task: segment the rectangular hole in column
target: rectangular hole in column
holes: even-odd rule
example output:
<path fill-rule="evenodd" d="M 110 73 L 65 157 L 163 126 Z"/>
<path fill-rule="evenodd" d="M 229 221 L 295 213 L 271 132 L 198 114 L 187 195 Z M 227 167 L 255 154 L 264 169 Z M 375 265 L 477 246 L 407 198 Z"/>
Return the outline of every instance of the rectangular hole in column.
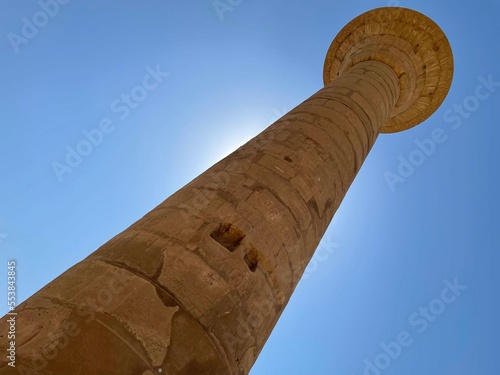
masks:
<path fill-rule="evenodd" d="M 243 232 L 233 225 L 229 223 L 222 223 L 218 228 L 213 231 L 210 235 L 213 239 L 226 248 L 232 252 L 237 248 L 245 236 Z"/>
<path fill-rule="evenodd" d="M 253 246 L 248 253 L 244 256 L 244 260 L 246 263 L 248 267 L 251 272 L 255 272 L 257 268 L 259 259 L 259 253 Z"/>

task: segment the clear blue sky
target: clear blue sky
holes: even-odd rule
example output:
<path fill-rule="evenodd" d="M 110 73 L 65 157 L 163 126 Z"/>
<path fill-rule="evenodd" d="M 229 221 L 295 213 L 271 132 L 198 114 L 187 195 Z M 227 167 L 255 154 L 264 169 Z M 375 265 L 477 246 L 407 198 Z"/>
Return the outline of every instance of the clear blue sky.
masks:
<path fill-rule="evenodd" d="M 323 58 L 334 36 L 352 18 L 370 9 L 388 5 L 390 0 L 340 1 L 244 0 L 219 16 L 211 0 L 130 1 L 104 0 L 70 1 L 44 12 L 35 0 L 16 2 L 3 1 L 0 7 L 0 106 L 1 110 L 0 165 L 0 280 L 6 280 L 7 259 L 17 259 L 19 296 L 22 301 L 138 219 L 187 182 L 269 125 L 278 114 L 288 111 L 322 87 Z M 318 257 L 313 260 L 250 375 L 373 375 L 384 374 L 499 375 L 499 314 L 499 177 L 498 158 L 500 87 L 499 49 L 500 5 L 497 1 L 437 1 L 403 0 L 390 3 L 416 9 L 434 19 L 444 30 L 453 46 L 456 68 L 453 86 L 444 104 L 425 124 L 403 133 L 380 136 L 326 234 Z M 435 128 L 442 128 L 446 138 L 422 157 L 417 144 L 430 137 Z M 408 344 L 390 358 L 381 346 L 399 339 Z M 454 295 L 444 281 L 467 286 Z M 95 145 L 89 150 L 84 131 L 94 134 Z M 387 183 L 388 172 L 395 174 L 402 172 L 396 184 Z M 107 131 L 100 140 L 92 131 L 100 126 Z M 42 26 L 23 28 L 23 17 Z M 410 158 L 419 166 L 402 170 Z M 67 156 L 79 147 L 83 157 Z M 6 301 L 6 286 L 1 288 L 0 301 Z M 144 80 L 149 71 L 157 71 L 154 79 Z"/>

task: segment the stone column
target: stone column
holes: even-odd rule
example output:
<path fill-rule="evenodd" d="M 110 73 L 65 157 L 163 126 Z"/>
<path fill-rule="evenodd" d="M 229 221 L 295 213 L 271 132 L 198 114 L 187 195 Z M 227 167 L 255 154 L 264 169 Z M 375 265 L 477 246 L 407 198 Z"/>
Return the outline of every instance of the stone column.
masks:
<path fill-rule="evenodd" d="M 382 8 L 361 15 L 346 26 L 333 42 L 327 55 L 324 73 L 325 87 L 284 116 L 260 134 L 186 185 L 141 219 L 28 299 L 18 309 L 18 374 L 150 375 L 161 373 L 172 375 L 243 375 L 248 373 L 276 323 L 338 207 L 380 132 L 400 131 L 416 125 L 433 113 L 444 99 L 451 83 L 453 64 L 450 46 L 439 27 L 420 13 L 400 8 Z M 10 374 L 13 369 L 3 365 L 0 374 Z M 7 333 L 4 316 L 1 330 Z"/>

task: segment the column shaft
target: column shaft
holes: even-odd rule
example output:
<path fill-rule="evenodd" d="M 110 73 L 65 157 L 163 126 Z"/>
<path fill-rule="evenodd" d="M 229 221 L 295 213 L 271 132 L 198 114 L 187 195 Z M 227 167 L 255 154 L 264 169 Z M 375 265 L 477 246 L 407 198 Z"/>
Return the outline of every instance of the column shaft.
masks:
<path fill-rule="evenodd" d="M 186 185 L 141 219 L 31 297 L 19 307 L 18 360 L 28 373 L 38 374 L 133 375 L 164 373 L 170 375 L 239 375 L 248 373 L 283 310 L 338 207 L 399 98 L 399 84 L 397 75 L 385 64 L 372 61 L 358 64 L 288 113 L 260 134 Z M 5 366 L 0 374 L 8 373 Z"/>

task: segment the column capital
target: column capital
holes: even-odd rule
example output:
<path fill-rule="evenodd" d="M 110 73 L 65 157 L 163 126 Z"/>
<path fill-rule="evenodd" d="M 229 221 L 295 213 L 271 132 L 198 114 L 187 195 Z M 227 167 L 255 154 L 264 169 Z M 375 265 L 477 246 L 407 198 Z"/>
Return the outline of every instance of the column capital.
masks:
<path fill-rule="evenodd" d="M 453 76 L 454 67 L 452 50 L 448 40 L 441 28 L 428 17 L 416 11 L 398 7 L 385 7 L 369 11 L 355 18 L 342 29 L 331 44 L 326 57 L 323 74 L 325 86 L 353 66 L 364 61 L 380 61 L 391 67 L 399 78 L 400 97 L 381 133 L 390 133 L 402 131 L 418 125 L 432 115 L 444 100 L 450 88 Z"/>

